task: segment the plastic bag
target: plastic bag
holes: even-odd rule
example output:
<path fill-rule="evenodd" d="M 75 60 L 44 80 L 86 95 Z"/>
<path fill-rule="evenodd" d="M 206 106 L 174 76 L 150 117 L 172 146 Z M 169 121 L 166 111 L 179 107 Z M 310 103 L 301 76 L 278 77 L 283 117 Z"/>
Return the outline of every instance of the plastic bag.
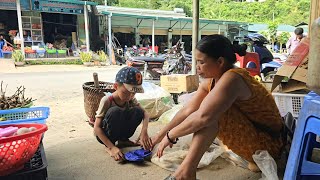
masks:
<path fill-rule="evenodd" d="M 210 164 L 221 155 L 226 151 L 220 146 L 213 144 L 209 147 L 209 148 L 204 154 L 201 159 L 198 165 L 198 168 L 201 168 L 209 165 Z"/>
<path fill-rule="evenodd" d="M 254 161 L 262 172 L 262 178 L 259 180 L 277 180 L 279 179 L 277 173 L 277 165 L 275 161 L 270 155 L 267 151 L 263 150 L 264 151 L 256 151 L 254 155 L 252 156 Z"/>
<path fill-rule="evenodd" d="M 170 122 L 176 114 L 183 106 L 181 105 L 177 105 L 173 107 L 169 110 L 163 113 L 160 117 L 158 121 L 165 124 Z"/>
<path fill-rule="evenodd" d="M 138 101 L 143 108 L 149 113 L 150 117 L 150 119 L 154 119 L 159 117 L 165 112 L 173 107 L 174 103 L 170 93 L 169 93 L 159 86 L 156 85 L 152 83 L 146 82 L 145 81 L 142 85 L 144 89 L 144 93 L 137 93 L 135 96 Z"/>
<path fill-rule="evenodd" d="M 175 145 L 171 148 L 166 148 L 162 157 L 158 158 L 155 154 L 152 158 L 151 161 L 152 162 L 160 167 L 170 171 L 175 171 L 178 167 L 183 161 L 187 154 L 192 140 L 192 135 L 187 135 L 187 136 L 180 138 L 180 139 L 176 145 Z M 202 168 L 209 165 L 210 164 L 225 151 L 224 150 L 223 148 L 214 144 L 212 144 L 204 154 L 200 161 L 198 165 L 198 168 Z M 157 149 L 156 147 L 155 150 Z"/>
<path fill-rule="evenodd" d="M 184 94 L 178 97 L 178 103 L 183 105 L 187 104 L 196 92 L 191 92 L 193 93 Z"/>
<path fill-rule="evenodd" d="M 217 138 L 216 138 L 214 142 L 214 143 L 219 145 L 219 146 L 223 148 L 224 152 L 221 155 L 222 159 L 223 158 L 234 165 L 237 166 L 241 167 L 245 169 L 248 169 L 249 162 L 241 157 L 235 153 L 225 145 L 224 145 L 222 141 Z"/>

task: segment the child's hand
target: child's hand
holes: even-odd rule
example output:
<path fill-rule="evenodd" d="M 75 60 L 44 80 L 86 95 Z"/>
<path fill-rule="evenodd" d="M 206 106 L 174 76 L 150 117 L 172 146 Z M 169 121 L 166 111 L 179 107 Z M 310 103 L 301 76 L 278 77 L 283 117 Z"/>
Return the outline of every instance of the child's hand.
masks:
<path fill-rule="evenodd" d="M 124 159 L 124 155 L 123 154 L 118 147 L 114 146 L 115 147 L 110 148 L 110 155 L 113 159 L 114 158 L 115 161 L 123 160 Z"/>
<path fill-rule="evenodd" d="M 142 132 L 137 140 L 137 142 L 139 142 L 145 150 L 151 150 L 152 148 L 152 141 L 151 139 L 145 131 L 143 134 Z"/>

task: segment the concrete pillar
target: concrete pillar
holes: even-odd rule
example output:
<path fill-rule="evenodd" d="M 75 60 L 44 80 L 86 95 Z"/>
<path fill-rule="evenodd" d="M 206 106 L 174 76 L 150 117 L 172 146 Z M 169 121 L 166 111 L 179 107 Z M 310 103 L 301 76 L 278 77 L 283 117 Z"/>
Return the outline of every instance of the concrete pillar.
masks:
<path fill-rule="evenodd" d="M 202 32 L 202 30 L 199 30 L 198 33 L 198 41 L 201 40 Z"/>
<path fill-rule="evenodd" d="M 90 50 L 90 45 L 89 34 L 89 30 L 88 15 L 88 11 L 87 6 L 85 1 L 84 10 L 84 14 L 85 26 L 86 42 L 86 49 L 88 53 Z"/>
<path fill-rule="evenodd" d="M 196 74 L 196 65 L 195 52 L 196 45 L 198 41 L 199 22 L 199 0 L 193 0 L 193 20 L 192 39 L 192 74 Z"/>
<path fill-rule="evenodd" d="M 16 1 L 17 5 L 17 12 L 18 22 L 19 36 L 21 37 L 19 37 L 21 41 L 21 51 L 24 57 L 25 57 L 24 44 L 23 31 L 22 24 L 21 11 L 21 7 L 20 0 L 18 0 Z"/>
<path fill-rule="evenodd" d="M 172 33 L 172 29 L 169 29 L 168 32 L 168 48 L 171 48 L 172 46 L 172 40 L 173 34 Z"/>
<path fill-rule="evenodd" d="M 153 19 L 152 22 L 152 51 L 154 57 L 155 49 L 155 19 Z"/>
<path fill-rule="evenodd" d="M 137 26 L 135 29 L 134 27 L 135 39 L 135 45 L 139 45 L 140 44 L 140 40 L 139 29 Z"/>
<path fill-rule="evenodd" d="M 111 21 L 112 14 L 111 12 L 108 16 L 108 39 L 109 43 L 108 41 L 109 56 L 110 64 L 112 64 L 112 57 L 111 59 L 112 55 L 112 33 L 111 35 L 112 31 L 111 33 L 112 28 Z"/>

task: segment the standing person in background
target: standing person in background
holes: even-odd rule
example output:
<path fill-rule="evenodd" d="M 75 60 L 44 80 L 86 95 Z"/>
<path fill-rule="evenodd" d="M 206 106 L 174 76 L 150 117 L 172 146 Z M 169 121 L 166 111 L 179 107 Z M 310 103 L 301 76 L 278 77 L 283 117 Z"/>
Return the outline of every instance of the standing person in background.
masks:
<path fill-rule="evenodd" d="M 303 28 L 296 28 L 294 32 L 295 34 L 295 36 L 290 38 L 287 43 L 286 46 L 289 54 L 291 54 L 293 51 L 304 37 L 303 32 L 304 34 L 304 32 Z"/>

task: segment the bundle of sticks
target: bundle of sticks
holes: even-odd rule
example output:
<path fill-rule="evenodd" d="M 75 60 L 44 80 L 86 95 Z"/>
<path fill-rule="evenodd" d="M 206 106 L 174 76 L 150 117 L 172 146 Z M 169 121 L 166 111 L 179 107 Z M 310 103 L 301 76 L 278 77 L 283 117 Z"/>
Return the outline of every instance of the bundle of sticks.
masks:
<path fill-rule="evenodd" d="M 23 107 L 29 104 L 34 101 L 32 98 L 26 98 L 24 97 L 26 88 L 23 86 L 17 87 L 17 89 L 15 93 L 11 96 L 7 96 L 5 95 L 6 91 L 8 85 L 6 85 L 4 89 L 3 85 L 3 81 L 1 81 L 0 92 L 0 110 L 4 110 L 8 109 L 19 108 Z"/>

